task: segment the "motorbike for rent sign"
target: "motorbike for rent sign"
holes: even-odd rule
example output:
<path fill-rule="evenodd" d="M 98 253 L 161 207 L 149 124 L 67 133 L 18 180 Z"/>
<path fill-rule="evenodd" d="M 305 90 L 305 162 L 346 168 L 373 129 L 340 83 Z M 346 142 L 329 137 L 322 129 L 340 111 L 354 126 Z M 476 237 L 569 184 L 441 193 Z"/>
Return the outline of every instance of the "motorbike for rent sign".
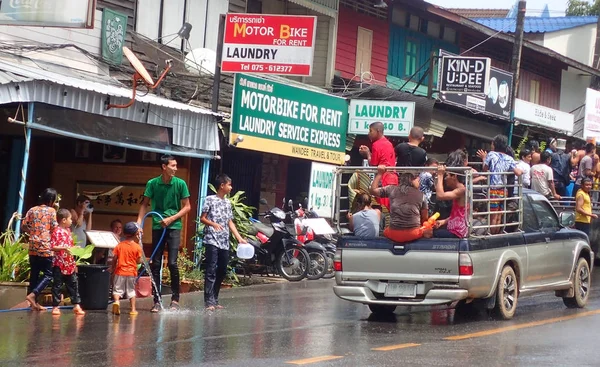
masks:
<path fill-rule="evenodd" d="M 307 76 L 311 76 L 314 53 L 317 20 L 317 16 L 277 15 L 247 14 L 227 14 L 226 19 L 223 44 L 222 65 L 222 72 L 236 72 Z"/>
<path fill-rule="evenodd" d="M 440 68 L 441 73 L 440 86 L 440 92 L 451 93 L 484 94 L 488 91 L 488 82 L 490 73 L 491 59 L 483 57 L 442 56 Z"/>
<path fill-rule="evenodd" d="M 335 184 L 335 172 L 336 166 L 328 164 L 313 162 L 311 170 L 308 205 L 308 209 L 316 211 L 319 217 L 332 218 L 333 214 L 333 196 Z"/>
<path fill-rule="evenodd" d="M 343 164 L 345 155 L 346 134 L 348 119 L 348 105 L 346 99 L 258 77 L 244 74 L 236 74 L 234 84 L 234 92 L 232 104 L 230 143 L 241 140 L 237 147 L 258 151 L 335 164 Z"/>
<path fill-rule="evenodd" d="M 367 135 L 369 130 L 369 125 L 375 122 L 382 122 L 384 125 L 385 136 L 397 136 L 406 137 L 413 126 L 414 120 L 415 106 L 414 102 L 381 101 L 375 100 L 358 100 L 352 99 L 350 103 L 348 130 L 349 134 Z"/>

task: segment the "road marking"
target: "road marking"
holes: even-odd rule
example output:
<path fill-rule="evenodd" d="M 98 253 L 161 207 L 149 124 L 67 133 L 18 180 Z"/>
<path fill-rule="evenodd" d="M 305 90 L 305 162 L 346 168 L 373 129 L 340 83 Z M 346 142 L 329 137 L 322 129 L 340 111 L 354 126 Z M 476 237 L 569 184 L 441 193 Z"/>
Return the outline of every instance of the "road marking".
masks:
<path fill-rule="evenodd" d="M 443 339 L 453 341 L 475 338 L 488 336 L 505 332 L 513 331 L 521 329 L 528 328 L 575 319 L 600 314 L 600 310 L 595 310 L 593 311 L 589 311 L 567 316 L 553 318 L 537 321 L 519 324 L 514 325 L 505 327 L 467 334 L 451 336 Z"/>
<path fill-rule="evenodd" d="M 304 359 L 291 361 L 285 362 L 289 364 L 302 365 L 310 364 L 320 362 L 333 360 L 343 358 L 343 356 L 336 356 L 331 355 L 327 356 L 323 356 Z"/>
<path fill-rule="evenodd" d="M 419 346 L 422 344 L 410 343 L 404 343 L 406 344 L 401 344 L 386 346 L 376 348 L 372 348 L 371 350 L 376 351 L 389 351 L 406 348 Z"/>

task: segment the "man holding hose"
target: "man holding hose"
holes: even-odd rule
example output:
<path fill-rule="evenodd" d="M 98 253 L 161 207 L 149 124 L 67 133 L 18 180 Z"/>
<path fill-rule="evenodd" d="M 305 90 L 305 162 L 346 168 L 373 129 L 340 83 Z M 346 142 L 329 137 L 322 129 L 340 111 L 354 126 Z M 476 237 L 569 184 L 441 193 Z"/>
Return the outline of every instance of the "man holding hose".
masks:
<path fill-rule="evenodd" d="M 160 284 L 160 271 L 162 264 L 162 257 L 166 243 L 168 254 L 168 265 L 171 281 L 172 295 L 170 309 L 179 310 L 179 291 L 180 285 L 179 270 L 177 266 L 177 259 L 180 245 L 182 224 L 181 218 L 191 210 L 189 191 L 186 182 L 175 176 L 177 169 L 177 161 L 172 155 L 163 155 L 161 159 L 162 174 L 148 181 L 146 187 L 137 220 L 138 224 L 143 227 L 142 219 L 147 213 L 149 203 L 152 210 L 160 214 L 164 219 L 152 215 L 152 239 L 154 255 L 151 260 L 151 269 L 155 284 Z M 159 296 L 153 288 L 154 305 L 151 311 L 155 313 L 160 311 Z M 166 228 L 163 240 L 159 242 Z"/>

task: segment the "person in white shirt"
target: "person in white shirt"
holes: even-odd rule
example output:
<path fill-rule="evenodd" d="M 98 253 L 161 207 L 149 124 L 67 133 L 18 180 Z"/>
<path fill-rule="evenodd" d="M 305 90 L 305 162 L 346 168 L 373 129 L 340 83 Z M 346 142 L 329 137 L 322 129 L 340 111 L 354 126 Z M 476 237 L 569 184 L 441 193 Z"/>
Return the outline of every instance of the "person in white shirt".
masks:
<path fill-rule="evenodd" d="M 541 194 L 550 199 L 560 200 L 561 196 L 556 193 L 553 178 L 553 171 L 550 166 L 551 162 L 551 153 L 544 151 L 541 155 L 540 163 L 533 166 L 530 171 L 531 177 L 531 188 Z"/>
<path fill-rule="evenodd" d="M 531 177 L 530 172 L 531 168 L 530 164 L 532 159 L 532 153 L 529 149 L 524 149 L 520 151 L 519 156 L 520 159 L 516 166 L 523 172 L 522 176 L 523 188 L 527 188 L 531 187 Z"/>

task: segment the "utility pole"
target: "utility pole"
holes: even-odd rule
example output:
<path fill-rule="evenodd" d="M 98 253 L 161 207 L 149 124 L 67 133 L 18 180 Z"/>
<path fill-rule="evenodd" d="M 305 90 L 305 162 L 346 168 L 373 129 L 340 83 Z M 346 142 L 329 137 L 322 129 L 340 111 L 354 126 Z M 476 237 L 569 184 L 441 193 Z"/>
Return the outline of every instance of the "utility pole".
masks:
<path fill-rule="evenodd" d="M 510 104 L 511 102 L 510 130 L 508 137 L 508 142 L 510 147 L 512 140 L 512 136 L 514 125 L 514 115 L 515 103 L 518 91 L 519 85 L 520 66 L 521 60 L 524 29 L 524 24 L 526 9 L 526 0 L 520 0 L 518 4 L 517 22 L 515 32 L 515 41 L 512 54 L 510 70 L 513 74 L 513 83 L 511 93 L 511 97 Z"/>

